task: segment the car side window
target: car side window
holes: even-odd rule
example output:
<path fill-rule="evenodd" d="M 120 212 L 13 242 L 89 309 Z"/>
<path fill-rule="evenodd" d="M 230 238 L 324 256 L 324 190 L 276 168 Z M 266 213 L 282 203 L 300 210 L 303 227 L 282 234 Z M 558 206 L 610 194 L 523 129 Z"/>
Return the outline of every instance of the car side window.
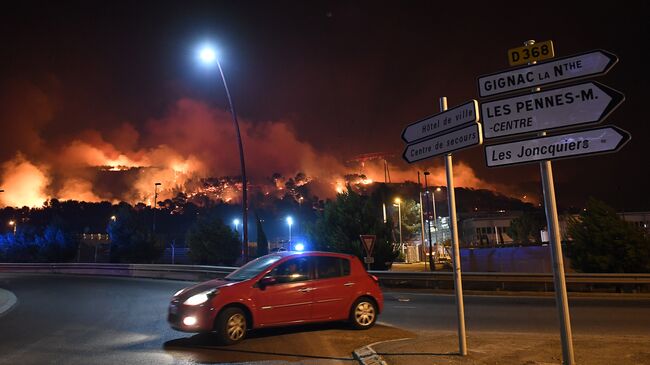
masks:
<path fill-rule="evenodd" d="M 348 260 L 335 257 L 317 257 L 317 277 L 320 279 L 332 278 L 337 277 L 346 276 L 350 274 L 350 264 Z"/>
<path fill-rule="evenodd" d="M 289 260 L 279 265 L 272 270 L 270 274 L 274 277 L 279 284 L 296 282 L 310 280 L 310 267 L 309 263 L 310 261 L 308 257 L 301 257 Z"/>

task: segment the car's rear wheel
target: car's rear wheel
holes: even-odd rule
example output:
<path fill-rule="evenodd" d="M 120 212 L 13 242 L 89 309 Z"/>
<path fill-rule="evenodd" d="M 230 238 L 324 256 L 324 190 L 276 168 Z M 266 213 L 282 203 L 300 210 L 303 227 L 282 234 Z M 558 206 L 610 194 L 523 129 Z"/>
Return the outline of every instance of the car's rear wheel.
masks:
<path fill-rule="evenodd" d="M 350 316 L 349 320 L 353 328 L 358 329 L 367 329 L 373 327 L 377 319 L 378 310 L 376 305 L 373 300 L 367 297 L 363 297 L 356 300 L 352 307 L 350 312 Z"/>
<path fill-rule="evenodd" d="M 220 342 L 225 345 L 231 345 L 240 342 L 245 338 L 246 334 L 247 325 L 245 313 L 240 308 L 232 307 L 223 310 L 218 316 L 216 323 L 216 329 Z"/>

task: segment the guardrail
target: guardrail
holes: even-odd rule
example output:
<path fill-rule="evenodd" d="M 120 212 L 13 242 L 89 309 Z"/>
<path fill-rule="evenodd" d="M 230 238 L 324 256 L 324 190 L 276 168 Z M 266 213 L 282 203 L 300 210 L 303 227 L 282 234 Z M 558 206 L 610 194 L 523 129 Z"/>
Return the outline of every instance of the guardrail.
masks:
<path fill-rule="evenodd" d="M 50 264 L 30 263 L 0 263 L 0 272 L 54 273 L 57 274 L 72 274 L 101 275 L 167 279 L 178 280 L 202 281 L 225 276 L 236 269 L 235 267 L 207 266 L 195 265 L 166 265 L 144 264 L 110 264 L 88 263 L 54 263 Z"/>
<path fill-rule="evenodd" d="M 196 281 L 201 281 L 223 277 L 236 269 L 236 267 L 185 265 L 116 264 L 70 263 L 39 264 L 35 263 L 0 263 L 0 272 L 13 272 L 102 275 Z M 487 273 L 463 272 L 463 290 L 512 291 L 553 291 L 553 275 L 544 273 Z M 577 292 L 621 292 L 646 293 L 650 292 L 650 274 L 593 274 L 571 273 L 566 275 L 567 290 Z M 412 272 L 370 271 L 370 273 L 378 277 L 382 286 L 392 288 L 421 288 L 445 290 L 453 290 L 453 272 Z"/>
<path fill-rule="evenodd" d="M 554 291 L 553 275 L 549 273 L 502 273 L 490 272 L 486 273 L 472 272 L 463 272 L 462 277 L 464 290 L 496 290 L 519 291 Z M 569 273 L 566 277 L 567 290 L 577 292 L 650 292 L 650 274 L 615 274 Z M 453 272 L 408 272 L 370 271 L 370 273 L 380 278 L 380 282 L 385 286 L 393 287 L 444 289 L 453 289 Z"/>

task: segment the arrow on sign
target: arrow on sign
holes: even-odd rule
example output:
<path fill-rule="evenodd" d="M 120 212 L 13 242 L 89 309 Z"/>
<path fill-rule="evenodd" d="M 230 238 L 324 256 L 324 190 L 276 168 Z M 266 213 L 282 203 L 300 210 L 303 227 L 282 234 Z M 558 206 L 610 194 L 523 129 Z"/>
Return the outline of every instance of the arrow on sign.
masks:
<path fill-rule="evenodd" d="M 584 130 L 572 133 L 547 137 L 535 138 L 508 143 L 486 146 L 485 152 L 487 167 L 497 167 L 543 161 L 586 156 L 590 155 L 617 152 L 632 138 L 629 133 L 615 126 L 607 126 L 602 128 Z"/>
<path fill-rule="evenodd" d="M 405 128 L 402 134 L 402 139 L 408 143 L 428 137 L 440 134 L 441 132 L 450 130 L 454 128 L 462 126 L 469 123 L 474 123 L 479 122 L 478 103 L 475 99 L 471 101 L 440 113 L 433 115 L 411 124 Z"/>
<path fill-rule="evenodd" d="M 531 65 L 479 77 L 478 84 L 480 98 L 525 89 L 592 76 L 606 74 L 618 60 L 616 55 L 603 50 L 593 51 Z"/>
<path fill-rule="evenodd" d="M 474 123 L 466 127 L 448 133 L 443 135 L 430 138 L 407 146 L 403 154 L 403 158 L 410 163 L 437 156 L 442 155 L 458 150 L 482 144 L 481 128 L 479 123 Z"/>
<path fill-rule="evenodd" d="M 481 104 L 484 138 L 489 139 L 539 131 L 547 131 L 567 127 L 601 122 L 624 101 L 625 97 L 622 93 L 596 82 L 588 82 L 581 84 L 559 88 L 512 98 L 498 100 Z"/>

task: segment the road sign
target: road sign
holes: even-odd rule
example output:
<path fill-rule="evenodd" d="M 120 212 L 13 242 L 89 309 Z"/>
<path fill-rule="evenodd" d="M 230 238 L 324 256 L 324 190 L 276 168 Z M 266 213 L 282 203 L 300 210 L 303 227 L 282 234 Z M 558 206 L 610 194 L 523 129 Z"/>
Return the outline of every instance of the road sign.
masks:
<path fill-rule="evenodd" d="M 403 158 L 410 163 L 437 156 L 443 155 L 455 151 L 482 144 L 481 126 L 477 122 L 470 125 L 443 135 L 430 138 L 407 146 L 403 154 Z"/>
<path fill-rule="evenodd" d="M 374 244 L 376 239 L 376 235 L 360 235 L 360 237 L 362 244 L 363 244 L 368 256 L 372 256 L 372 255 L 374 248 Z"/>
<path fill-rule="evenodd" d="M 479 77 L 478 84 L 480 97 L 485 97 L 561 82 L 592 76 L 606 74 L 618 60 L 617 56 L 601 49 L 589 52 L 552 60 Z"/>
<path fill-rule="evenodd" d="M 614 126 L 606 126 L 600 128 L 584 130 L 571 133 L 546 137 L 542 137 L 501 144 L 486 146 L 485 152 L 487 167 L 496 167 L 550 160 L 578 157 L 598 154 L 616 152 L 632 138 L 628 132 Z"/>
<path fill-rule="evenodd" d="M 542 92 L 484 103 L 481 104 L 484 138 L 488 139 L 539 131 L 545 131 L 568 127 L 601 122 L 617 107 L 622 103 L 625 98 L 623 94 L 604 85 L 594 82 L 588 82 L 582 84 L 553 89 Z"/>
<path fill-rule="evenodd" d="M 510 66 L 516 66 L 529 63 L 537 62 L 555 57 L 554 54 L 553 42 L 549 40 L 549 41 L 540 42 L 511 49 L 508 50 L 508 58 Z"/>
<path fill-rule="evenodd" d="M 442 132 L 471 123 L 475 123 L 479 121 L 478 103 L 475 99 L 468 102 L 448 110 L 426 118 L 411 124 L 405 128 L 402 134 L 402 139 L 408 143 L 439 134 Z"/>

